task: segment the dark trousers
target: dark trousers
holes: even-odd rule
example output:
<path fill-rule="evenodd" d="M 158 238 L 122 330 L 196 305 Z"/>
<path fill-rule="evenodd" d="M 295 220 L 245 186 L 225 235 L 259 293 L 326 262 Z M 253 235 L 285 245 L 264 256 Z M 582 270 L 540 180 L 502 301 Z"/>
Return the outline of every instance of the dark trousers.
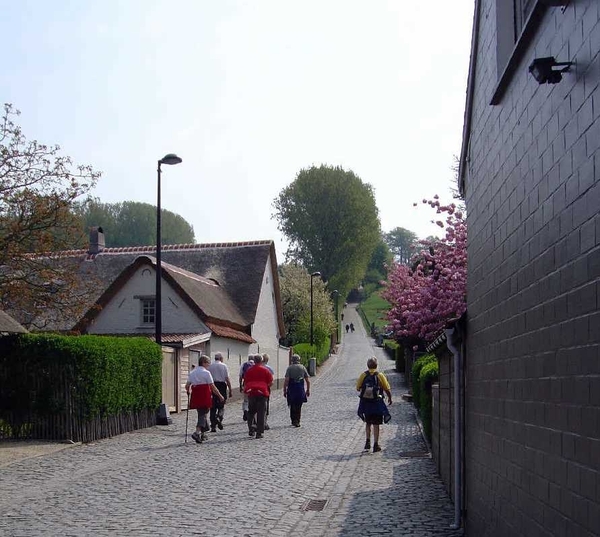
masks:
<path fill-rule="evenodd" d="M 291 404 L 290 407 L 290 417 L 292 424 L 298 423 L 299 424 L 300 423 L 301 415 L 302 403 L 298 403 L 300 404 Z"/>
<path fill-rule="evenodd" d="M 262 434 L 264 431 L 267 402 L 267 397 L 260 395 L 252 395 L 247 399 L 249 400 L 248 421 L 249 431 L 252 432 L 253 430 L 258 434 Z"/>
<path fill-rule="evenodd" d="M 224 416 L 224 412 L 225 402 L 221 403 L 219 399 L 213 395 L 213 404 L 210 411 L 210 422 L 211 428 L 215 428 L 218 422 L 223 420 Z M 227 400 L 227 384 L 224 382 L 215 382 L 215 385 L 223 397 Z"/>

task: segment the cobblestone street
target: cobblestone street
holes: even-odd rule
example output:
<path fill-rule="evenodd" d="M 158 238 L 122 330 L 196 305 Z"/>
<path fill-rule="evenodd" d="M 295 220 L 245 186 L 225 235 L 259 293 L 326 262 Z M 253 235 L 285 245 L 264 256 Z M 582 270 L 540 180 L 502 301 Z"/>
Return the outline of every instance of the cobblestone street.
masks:
<path fill-rule="evenodd" d="M 408 452 L 427 451 L 410 404 L 402 401 L 403 378 L 393 371 L 394 364 L 367 338 L 354 308 L 345 308 L 346 323 L 352 321 L 358 330 L 344 335 L 340 353 L 333 356 L 312 381 L 310 401 L 303 407 L 302 428 L 291 428 L 288 409 L 280 391 L 272 395 L 270 426 L 263 439 L 249 438 L 238 400 L 227 407 L 224 430 L 211 434 L 207 444 L 184 443 L 185 414 L 175 415 L 171 426 L 155 427 L 13 463 L 0 468 L 0 534 L 13 537 L 45 535 L 78 536 L 84 535 L 175 536 L 201 535 L 226 537 L 259 536 L 453 536 L 462 533 L 448 529 L 453 519 L 453 507 L 430 458 L 402 458 Z M 370 355 L 377 355 L 381 368 L 393 384 L 392 422 L 382 427 L 382 453 L 363 452 L 364 426 L 356 414 L 358 400 L 354 384 Z M 326 502 L 322 510 L 306 509 L 312 499 Z M 189 414 L 189 431 L 193 430 L 195 412 Z"/>

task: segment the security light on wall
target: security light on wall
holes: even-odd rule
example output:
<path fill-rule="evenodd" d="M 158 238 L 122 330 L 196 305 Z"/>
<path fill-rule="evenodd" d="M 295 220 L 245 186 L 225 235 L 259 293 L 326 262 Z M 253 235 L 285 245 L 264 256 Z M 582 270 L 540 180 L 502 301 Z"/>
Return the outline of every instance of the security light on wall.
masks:
<path fill-rule="evenodd" d="M 535 58 L 529 67 L 529 71 L 540 85 L 545 83 L 552 84 L 559 83 L 562 79 L 562 73 L 568 70 L 572 64 L 572 62 L 557 62 L 554 57 Z M 558 70 L 554 68 L 558 66 Z"/>

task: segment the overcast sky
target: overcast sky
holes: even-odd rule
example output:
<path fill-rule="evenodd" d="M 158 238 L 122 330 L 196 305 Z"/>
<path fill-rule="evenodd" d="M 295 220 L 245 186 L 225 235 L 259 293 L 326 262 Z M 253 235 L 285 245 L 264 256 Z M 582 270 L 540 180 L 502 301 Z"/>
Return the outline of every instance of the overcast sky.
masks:
<path fill-rule="evenodd" d="M 280 263 L 286 246 L 272 218 L 274 197 L 304 168 L 319 164 L 340 165 L 374 187 L 383 231 L 402 226 L 424 237 L 440 229 L 428 223 L 434 215 L 424 206 L 413 208 L 413 202 L 439 194 L 443 200 L 450 199 L 453 159 L 460 152 L 474 0 L 414 2 L 399 0 L 51 0 L 0 0 L 0 43 L 3 58 L 0 73 L 0 97 L 22 111 L 19 121 L 27 137 L 59 146 L 78 163 L 91 165 L 104 173 L 94 193 L 103 203 L 131 200 L 156 204 L 156 160 L 173 151 L 184 159 L 179 166 L 163 166 L 162 205 L 193 224 L 197 242 L 275 239 Z"/>

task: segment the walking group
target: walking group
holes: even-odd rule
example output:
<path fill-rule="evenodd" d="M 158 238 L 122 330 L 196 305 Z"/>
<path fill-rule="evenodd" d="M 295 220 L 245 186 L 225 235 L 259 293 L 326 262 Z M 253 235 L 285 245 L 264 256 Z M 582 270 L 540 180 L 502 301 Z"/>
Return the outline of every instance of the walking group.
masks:
<path fill-rule="evenodd" d="M 222 353 L 217 352 L 212 363 L 209 356 L 200 355 L 198 366 L 190 372 L 186 386 L 188 397 L 188 409 L 197 409 L 197 420 L 195 432 L 190 436 L 199 444 L 208 440 L 207 431 L 216 432 L 223 429 L 226 400 L 232 397 L 232 388 L 228 368 L 223 362 Z M 268 421 L 271 391 L 274 379 L 274 371 L 268 364 L 269 358 L 268 354 L 251 354 L 239 370 L 239 390 L 243 394 L 242 419 L 247 423 L 249 436 L 260 440 L 269 429 Z M 382 395 L 387 395 L 388 405 L 393 404 L 389 382 L 383 373 L 377 371 L 377 358 L 368 358 L 366 371 L 361 374 L 356 384 L 360 400 L 357 414 L 365 423 L 365 450 L 370 450 L 373 436 L 373 452 L 382 451 L 379 442 L 381 424 L 388 422 L 391 417 Z M 302 405 L 307 402 L 310 392 L 310 377 L 298 354 L 294 354 L 285 373 L 283 392 L 289 407 L 291 426 L 301 427 Z M 187 440 L 187 418 L 186 420 L 186 442 Z"/>

